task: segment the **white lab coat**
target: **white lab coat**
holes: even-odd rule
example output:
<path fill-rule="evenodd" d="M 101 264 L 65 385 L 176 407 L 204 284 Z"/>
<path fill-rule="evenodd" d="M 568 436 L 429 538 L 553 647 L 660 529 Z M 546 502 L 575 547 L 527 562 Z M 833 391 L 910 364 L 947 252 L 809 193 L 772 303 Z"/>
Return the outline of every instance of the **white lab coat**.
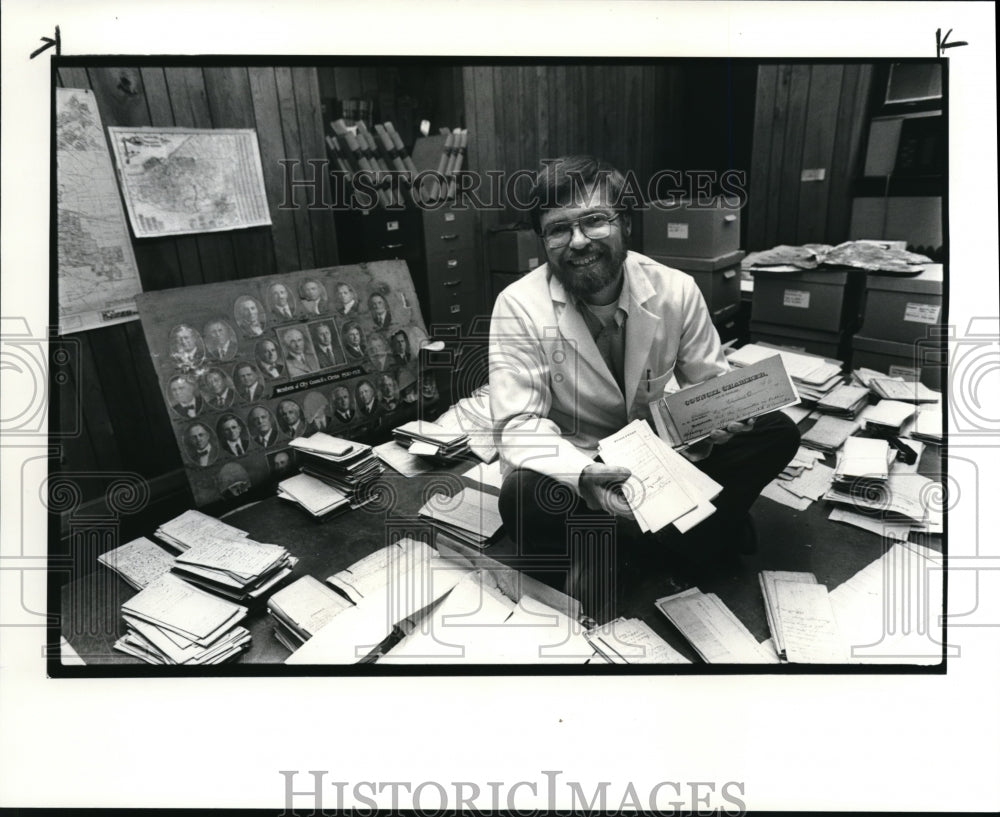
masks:
<path fill-rule="evenodd" d="M 638 418 L 649 418 L 648 404 L 658 399 L 674 376 L 682 388 L 730 371 L 702 295 L 691 275 L 664 266 L 643 255 L 629 251 L 625 263 L 628 302 L 625 347 L 625 396 L 619 389 L 583 319 L 558 280 L 543 265 L 505 289 L 497 299 L 492 317 L 490 348 L 490 401 L 504 475 L 517 466 L 545 474 L 578 490 L 580 472 L 596 457 L 598 441 Z"/>

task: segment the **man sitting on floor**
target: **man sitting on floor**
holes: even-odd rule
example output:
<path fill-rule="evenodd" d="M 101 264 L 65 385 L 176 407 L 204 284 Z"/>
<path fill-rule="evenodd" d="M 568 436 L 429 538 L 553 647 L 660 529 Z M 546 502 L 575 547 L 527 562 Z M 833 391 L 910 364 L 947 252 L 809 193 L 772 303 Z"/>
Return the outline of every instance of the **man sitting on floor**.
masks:
<path fill-rule="evenodd" d="M 505 289 L 498 297 L 492 317 L 490 351 L 490 401 L 504 474 L 499 506 L 506 530 L 517 545 L 527 572 L 579 596 L 613 598 L 612 576 L 650 554 L 689 557 L 704 566 L 725 557 L 725 550 L 750 550 L 753 540 L 748 510 L 763 488 L 782 470 L 798 448 L 798 430 L 786 415 L 775 413 L 719 430 L 684 453 L 724 488 L 714 502 L 718 512 L 683 536 L 669 527 L 656 534 L 642 535 L 621 492 L 629 470 L 595 462 L 598 442 L 638 418 L 649 420 L 649 404 L 662 396 L 664 387 L 674 376 L 681 387 L 699 383 L 730 371 L 706 305 L 692 277 L 626 249 L 631 229 L 630 211 L 622 202 L 625 180 L 617 169 L 592 157 L 572 156 L 545 163 L 532 192 L 532 224 L 542 238 L 548 262 Z M 595 552 L 593 530 L 613 530 L 604 552 Z M 601 564 L 588 570 L 583 561 Z"/>

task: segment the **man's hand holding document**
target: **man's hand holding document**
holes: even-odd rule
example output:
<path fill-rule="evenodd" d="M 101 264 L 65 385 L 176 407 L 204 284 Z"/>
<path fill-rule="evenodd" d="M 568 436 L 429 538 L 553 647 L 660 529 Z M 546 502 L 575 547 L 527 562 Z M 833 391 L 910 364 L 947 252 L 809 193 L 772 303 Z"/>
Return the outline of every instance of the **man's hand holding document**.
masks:
<path fill-rule="evenodd" d="M 741 430 L 755 417 L 800 403 L 799 396 L 785 368 L 781 357 L 776 354 L 750 366 L 740 368 L 723 375 L 665 396 L 649 406 L 659 436 L 676 448 L 683 449 L 701 441 L 715 438 L 718 443 L 726 439 L 720 432 Z"/>

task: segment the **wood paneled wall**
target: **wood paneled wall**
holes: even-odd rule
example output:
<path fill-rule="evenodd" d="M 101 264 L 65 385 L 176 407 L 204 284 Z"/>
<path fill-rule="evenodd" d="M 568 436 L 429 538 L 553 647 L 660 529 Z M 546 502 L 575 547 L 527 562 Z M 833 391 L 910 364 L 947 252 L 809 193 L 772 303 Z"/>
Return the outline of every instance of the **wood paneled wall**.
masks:
<path fill-rule="evenodd" d="M 256 129 L 273 226 L 213 234 L 132 241 L 144 291 L 245 278 L 336 264 L 339 257 L 331 212 L 279 207 L 283 193 L 282 159 L 326 159 L 317 69 L 305 67 L 59 67 L 56 82 L 63 87 L 91 89 L 95 94 L 103 125 Z M 66 441 L 64 461 L 68 470 L 106 473 L 128 471 L 152 479 L 180 472 L 180 458 L 141 328 L 138 321 L 72 335 L 80 348 L 80 364 L 74 375 L 83 417 L 82 434 Z M 296 202 L 303 205 L 306 191 L 297 191 Z"/>
<path fill-rule="evenodd" d="M 798 64 L 762 64 L 758 73 L 752 159 L 749 187 L 750 197 L 744 236 L 747 251 L 767 249 L 779 244 L 838 243 L 847 239 L 850 218 L 852 181 L 857 177 L 872 82 L 873 66 L 866 64 Z M 800 181 L 803 169 L 825 168 L 824 181 Z"/>

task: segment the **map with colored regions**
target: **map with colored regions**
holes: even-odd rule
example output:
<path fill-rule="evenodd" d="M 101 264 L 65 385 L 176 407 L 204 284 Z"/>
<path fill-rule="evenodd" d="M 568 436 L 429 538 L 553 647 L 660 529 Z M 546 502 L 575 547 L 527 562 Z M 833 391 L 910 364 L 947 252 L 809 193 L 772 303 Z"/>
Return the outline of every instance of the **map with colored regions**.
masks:
<path fill-rule="evenodd" d="M 109 133 L 133 233 L 140 238 L 224 231 L 271 224 L 256 133 L 249 129 L 131 128 L 109 127 Z"/>
<path fill-rule="evenodd" d="M 80 331 L 136 319 L 135 296 L 141 292 L 141 284 L 125 218 L 94 95 L 88 90 L 58 88 L 56 100 L 56 131 L 59 313 L 60 334 Z"/>

